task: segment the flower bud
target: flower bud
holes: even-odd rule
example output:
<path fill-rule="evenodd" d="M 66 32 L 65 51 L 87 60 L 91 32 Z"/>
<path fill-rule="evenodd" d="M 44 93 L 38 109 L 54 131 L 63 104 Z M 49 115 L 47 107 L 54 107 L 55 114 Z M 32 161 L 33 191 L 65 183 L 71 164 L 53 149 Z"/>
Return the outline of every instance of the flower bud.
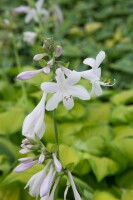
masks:
<path fill-rule="evenodd" d="M 22 172 L 30 168 L 36 164 L 37 162 L 37 160 L 32 161 L 26 162 L 25 162 L 17 166 L 14 170 L 14 172 L 18 173 L 21 172 Z"/>
<path fill-rule="evenodd" d="M 39 157 L 38 163 L 41 164 L 43 163 L 45 159 L 45 156 L 42 152 L 41 155 Z"/>
<path fill-rule="evenodd" d="M 44 56 L 46 54 L 36 54 L 33 58 L 33 60 L 37 61 L 41 60 Z"/>
<path fill-rule="evenodd" d="M 26 80 L 30 79 L 36 75 L 42 72 L 42 69 L 38 70 L 33 70 L 20 73 L 17 77 L 18 79 L 22 80 Z"/>
<path fill-rule="evenodd" d="M 63 51 L 62 46 L 58 45 L 56 47 L 56 52 L 55 57 L 57 57 L 61 56 L 61 55 Z"/>
<path fill-rule="evenodd" d="M 57 172 L 61 172 L 62 168 L 62 165 L 61 164 L 54 153 L 51 155 L 53 155 L 54 163 L 55 167 Z"/>
<path fill-rule="evenodd" d="M 47 66 L 43 68 L 43 72 L 46 74 L 49 74 L 50 72 L 50 68 L 51 67 Z"/>
<path fill-rule="evenodd" d="M 47 65 L 51 67 L 54 63 L 54 59 L 51 59 L 51 60 L 47 62 Z"/>

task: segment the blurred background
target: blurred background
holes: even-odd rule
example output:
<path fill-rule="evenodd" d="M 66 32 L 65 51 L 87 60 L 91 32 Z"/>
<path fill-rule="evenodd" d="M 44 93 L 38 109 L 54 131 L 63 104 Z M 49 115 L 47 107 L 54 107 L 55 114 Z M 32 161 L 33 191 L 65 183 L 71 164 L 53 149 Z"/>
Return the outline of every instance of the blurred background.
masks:
<path fill-rule="evenodd" d="M 84 102 L 76 99 L 74 108 L 68 112 L 61 103 L 57 111 L 59 133 L 61 154 L 63 163 L 75 162 L 75 166 L 73 172 L 78 189 L 84 200 L 133 200 L 133 0 L 127 0 L 46 0 L 41 8 L 46 9 L 44 19 L 40 17 L 38 21 L 32 19 L 28 23 L 25 18 L 26 13 L 22 13 L 23 8 L 15 9 L 21 6 L 35 7 L 37 1 L 31 0 L 1 0 L 0 3 L 0 63 L 0 200 L 26 200 L 35 199 L 29 196 L 28 191 L 23 189 L 29 178 L 35 173 L 43 167 L 39 165 L 20 174 L 16 174 L 12 172 L 13 168 L 18 164 L 17 159 L 21 157 L 19 153 L 22 138 L 21 131 L 23 121 L 26 115 L 32 111 L 41 98 L 40 83 L 49 80 L 49 75 L 38 75 L 33 79 L 26 81 L 20 81 L 15 78 L 22 71 L 40 68 L 39 64 L 33 60 L 33 56 L 38 52 L 38 46 L 43 45 L 43 36 L 48 37 L 53 37 L 55 41 L 60 41 L 63 48 L 62 61 L 70 63 L 69 68 L 80 71 L 88 69 L 88 66 L 83 65 L 83 60 L 88 57 L 95 57 L 101 49 L 106 52 L 106 58 L 101 66 L 102 70 L 102 80 L 104 81 L 116 79 L 116 83 L 113 87 L 103 88 L 103 95 L 99 97 L 94 96 L 90 101 Z M 47 145 L 54 142 L 54 132 L 52 114 L 46 112 L 45 120 L 47 126 L 43 142 Z M 65 181 L 63 178 L 58 190 L 58 200 L 63 200 L 63 194 L 65 187 Z M 90 90 L 90 87 L 87 81 L 82 81 L 83 85 Z M 74 199 L 71 191 L 68 196 L 68 200 Z"/>

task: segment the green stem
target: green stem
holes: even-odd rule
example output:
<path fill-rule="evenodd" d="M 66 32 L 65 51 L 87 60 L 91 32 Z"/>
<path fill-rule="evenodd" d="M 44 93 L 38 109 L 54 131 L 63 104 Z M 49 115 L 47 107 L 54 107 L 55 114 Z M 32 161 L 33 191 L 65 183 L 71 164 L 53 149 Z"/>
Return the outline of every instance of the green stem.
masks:
<path fill-rule="evenodd" d="M 57 156 L 59 159 L 59 145 L 58 132 L 57 123 L 56 114 L 56 110 L 53 110 L 53 115 L 54 123 L 55 137 L 55 141 L 58 148 L 57 152 Z"/>

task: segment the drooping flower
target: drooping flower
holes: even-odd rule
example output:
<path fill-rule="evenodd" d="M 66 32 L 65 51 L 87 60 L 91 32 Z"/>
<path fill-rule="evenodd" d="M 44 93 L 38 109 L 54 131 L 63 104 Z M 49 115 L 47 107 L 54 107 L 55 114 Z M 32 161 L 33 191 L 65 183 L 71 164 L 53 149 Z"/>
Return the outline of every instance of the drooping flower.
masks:
<path fill-rule="evenodd" d="M 60 162 L 57 158 L 55 154 L 53 152 L 52 156 L 53 155 L 54 164 L 57 172 L 61 172 L 62 168 L 62 166 Z"/>
<path fill-rule="evenodd" d="M 53 182 L 56 172 L 53 167 L 51 164 L 50 169 L 47 175 L 43 181 L 41 185 L 40 192 L 40 196 L 42 197 L 48 195 L 51 189 Z"/>
<path fill-rule="evenodd" d="M 35 8 L 33 8 L 26 6 L 21 6 L 14 9 L 14 12 L 17 13 L 26 13 L 25 22 L 25 23 L 29 23 L 32 19 L 33 20 L 36 22 L 38 22 L 40 20 L 38 16 L 41 16 L 44 22 L 49 15 L 49 13 L 46 9 L 42 8 L 44 1 L 45 0 L 38 0 L 35 5 Z"/>
<path fill-rule="evenodd" d="M 72 188 L 74 194 L 75 200 L 81 200 L 81 198 L 78 192 L 73 179 L 72 175 L 70 171 L 68 171 L 68 175 L 70 183 L 72 187 Z"/>
<path fill-rule="evenodd" d="M 105 53 L 104 51 L 100 51 L 96 57 L 96 59 L 92 58 L 86 58 L 83 62 L 83 63 L 92 67 L 92 69 L 81 72 L 80 73 L 81 77 L 82 77 L 89 80 L 90 81 L 92 85 L 92 89 L 90 94 L 92 95 L 94 92 L 97 96 L 102 95 L 102 91 L 101 86 L 113 86 L 115 83 L 111 85 L 110 83 L 107 83 L 100 81 L 101 75 L 101 68 L 99 67 L 102 62 L 105 58 Z"/>
<path fill-rule="evenodd" d="M 59 102 L 63 101 L 64 106 L 69 110 L 73 108 L 74 104 L 74 102 L 73 97 L 77 97 L 83 100 L 87 100 L 90 99 L 90 95 L 89 94 L 85 88 L 79 85 L 75 85 L 80 79 L 80 77 L 74 72 L 67 78 L 66 79 L 63 72 L 59 67 L 56 71 L 56 79 L 57 83 L 51 82 L 45 82 L 41 84 L 41 88 L 44 92 L 49 93 L 54 93 L 53 95 L 48 101 L 46 105 L 46 109 L 49 110 L 53 110 L 58 107 Z"/>
<path fill-rule="evenodd" d="M 34 110 L 27 116 L 26 117 L 23 123 L 22 134 L 27 137 L 32 138 L 36 137 L 35 136 L 35 134 L 40 138 L 42 138 L 45 130 L 44 116 L 45 108 L 45 102 L 47 94 L 45 93 L 44 93 L 41 100 Z"/>
<path fill-rule="evenodd" d="M 51 193 L 46 195 L 46 196 L 41 197 L 41 200 L 54 200 L 54 195 L 55 191 L 60 179 L 60 177 L 58 177 L 55 182 L 53 187 Z"/>
<path fill-rule="evenodd" d="M 33 45 L 37 36 L 37 33 L 29 31 L 25 31 L 27 32 L 23 32 L 23 41 L 30 45 Z"/>
<path fill-rule="evenodd" d="M 51 164 L 51 161 L 49 161 L 43 170 L 33 175 L 30 179 L 25 187 L 25 188 L 29 187 L 29 194 L 33 197 L 38 197 L 40 194 L 40 189 L 42 184 L 44 180 L 47 175 L 47 172 Z"/>

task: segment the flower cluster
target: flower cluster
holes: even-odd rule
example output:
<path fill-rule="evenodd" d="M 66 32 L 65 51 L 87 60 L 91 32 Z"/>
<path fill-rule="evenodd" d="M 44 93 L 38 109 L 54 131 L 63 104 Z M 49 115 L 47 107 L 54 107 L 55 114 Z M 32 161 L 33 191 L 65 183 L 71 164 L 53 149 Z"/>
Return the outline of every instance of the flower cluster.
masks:
<path fill-rule="evenodd" d="M 73 190 L 74 194 L 75 200 L 82 200 L 76 188 L 72 175 L 70 171 L 66 166 L 62 166 L 61 162 L 58 156 L 57 150 L 49 152 L 44 145 L 40 140 L 43 136 L 45 132 L 45 124 L 44 120 L 45 108 L 47 111 L 51 111 L 57 108 L 59 103 L 63 102 L 64 107 L 69 110 L 73 108 L 74 104 L 74 98 L 76 97 L 83 100 L 89 100 L 94 93 L 98 96 L 102 94 L 101 86 L 112 86 L 108 83 L 100 81 L 101 75 L 101 70 L 100 65 L 105 58 L 105 51 L 100 51 L 96 57 L 96 59 L 91 58 L 87 58 L 82 62 L 86 65 L 90 65 L 91 69 L 84 71 L 78 72 L 67 68 L 67 64 L 57 60 L 62 54 L 62 47 L 60 43 L 54 43 L 53 39 L 49 38 L 46 38 L 43 45 L 40 49 L 40 52 L 34 56 L 34 60 L 39 62 L 41 66 L 41 69 L 22 72 L 16 77 L 21 80 L 26 80 L 31 78 L 35 76 L 40 73 L 48 74 L 53 73 L 53 82 L 43 82 L 40 87 L 43 93 L 41 99 L 39 103 L 35 108 L 25 119 L 23 124 L 22 133 L 26 138 L 22 142 L 20 153 L 23 154 L 31 152 L 38 156 L 18 159 L 22 163 L 14 169 L 15 172 L 19 172 L 24 171 L 30 168 L 34 165 L 38 163 L 39 164 L 46 162 L 44 169 L 31 177 L 25 188 L 29 187 L 29 192 L 31 196 L 39 197 L 43 200 L 54 200 L 54 192 L 62 175 L 66 175 Z M 81 78 L 87 79 L 92 85 L 92 88 L 90 94 L 82 85 L 78 84 Z M 64 195 L 64 200 L 66 200 L 66 198 L 69 186 L 67 186 Z M 48 98 L 49 94 L 53 95 Z"/>

